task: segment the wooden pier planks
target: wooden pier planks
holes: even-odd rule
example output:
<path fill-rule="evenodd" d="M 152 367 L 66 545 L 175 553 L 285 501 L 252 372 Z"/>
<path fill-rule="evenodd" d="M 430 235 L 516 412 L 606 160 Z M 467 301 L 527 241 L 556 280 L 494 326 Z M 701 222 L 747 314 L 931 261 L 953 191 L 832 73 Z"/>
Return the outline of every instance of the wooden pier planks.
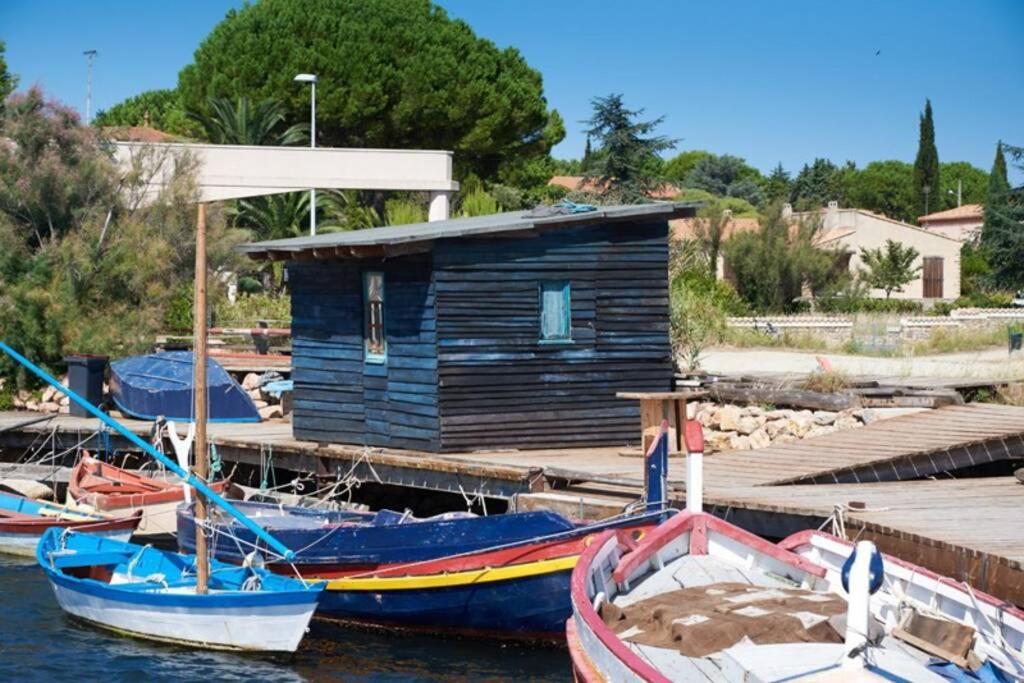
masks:
<path fill-rule="evenodd" d="M 876 422 L 859 429 L 839 432 L 802 441 L 776 445 L 755 451 L 734 451 L 708 456 L 705 461 L 706 479 L 709 487 L 738 484 L 743 485 L 849 483 L 913 479 L 989 462 L 1024 456 L 1024 409 L 994 404 L 966 404 L 913 414 Z"/>

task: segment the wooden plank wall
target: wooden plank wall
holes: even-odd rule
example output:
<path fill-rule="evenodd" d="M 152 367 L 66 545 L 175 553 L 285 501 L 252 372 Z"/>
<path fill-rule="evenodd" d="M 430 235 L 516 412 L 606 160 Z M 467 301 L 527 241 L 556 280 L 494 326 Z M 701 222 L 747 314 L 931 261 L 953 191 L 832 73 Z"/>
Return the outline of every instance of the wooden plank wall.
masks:
<path fill-rule="evenodd" d="M 292 294 L 293 378 L 295 382 L 294 436 L 303 440 L 437 451 L 438 443 L 437 362 L 431 260 L 428 254 L 389 260 L 298 262 L 289 264 L 289 278 Z M 385 330 L 387 341 L 387 358 L 384 364 L 364 362 L 362 271 L 377 270 L 385 272 Z"/>
<path fill-rule="evenodd" d="M 538 235 L 477 240 L 451 240 L 438 243 L 434 255 L 442 450 L 461 450 L 506 446 L 529 448 L 627 444 L 639 442 L 639 404 L 615 398 L 616 390 L 661 391 L 670 390 L 672 369 L 669 344 L 667 269 L 668 254 L 667 223 L 663 222 L 616 224 L 554 230 Z M 570 280 L 572 343 L 539 343 L 539 281 Z"/>

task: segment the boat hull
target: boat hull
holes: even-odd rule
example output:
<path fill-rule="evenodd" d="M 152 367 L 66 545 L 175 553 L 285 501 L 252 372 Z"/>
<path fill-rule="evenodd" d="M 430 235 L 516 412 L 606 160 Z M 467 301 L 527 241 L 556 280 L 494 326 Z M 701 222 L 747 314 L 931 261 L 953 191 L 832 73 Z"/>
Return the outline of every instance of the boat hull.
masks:
<path fill-rule="evenodd" d="M 120 596 L 99 590 L 87 592 L 60 577 L 50 576 L 55 597 L 62 610 L 72 616 L 104 629 L 144 639 L 210 649 L 249 651 L 295 652 L 304 635 L 312 612 L 315 608 L 316 600 L 281 604 L 261 604 L 257 600 L 233 607 L 227 606 L 202 608 L 171 604 L 145 605 L 124 601 Z"/>
<path fill-rule="evenodd" d="M 49 581 L 59 605 L 68 615 L 108 630 L 150 640 L 210 649 L 292 653 L 297 649 L 322 594 L 323 584 L 306 584 L 258 569 L 243 569 L 212 561 L 208 593 L 196 593 L 195 557 L 156 550 L 151 547 L 113 541 L 89 535 L 50 529 L 42 538 L 37 549 L 37 561 Z"/>
<path fill-rule="evenodd" d="M 432 586 L 429 576 L 418 589 L 415 580 L 409 580 L 410 588 L 375 591 L 332 588 L 330 583 L 317 613 L 318 617 L 363 625 L 458 635 L 523 640 L 559 640 L 569 608 L 568 600 L 571 569 L 576 560 L 574 556 L 554 565 L 565 569 L 550 570 L 542 564 L 538 570 L 529 565 L 523 567 L 524 576 L 498 581 L 488 581 L 484 572 L 482 580 L 448 585 L 440 580 Z"/>

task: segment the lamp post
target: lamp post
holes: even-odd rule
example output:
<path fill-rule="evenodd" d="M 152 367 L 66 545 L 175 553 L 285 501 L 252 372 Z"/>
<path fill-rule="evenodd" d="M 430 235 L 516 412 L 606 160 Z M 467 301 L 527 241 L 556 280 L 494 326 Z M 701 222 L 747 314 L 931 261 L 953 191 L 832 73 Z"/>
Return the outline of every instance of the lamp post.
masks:
<path fill-rule="evenodd" d="M 315 148 L 315 126 L 316 104 L 316 84 L 318 79 L 316 74 L 301 73 L 295 76 L 294 81 L 302 83 L 309 83 L 311 86 L 311 119 L 310 136 L 311 148 Z M 311 188 L 310 193 L 310 235 L 316 235 L 316 197 L 315 188 Z"/>

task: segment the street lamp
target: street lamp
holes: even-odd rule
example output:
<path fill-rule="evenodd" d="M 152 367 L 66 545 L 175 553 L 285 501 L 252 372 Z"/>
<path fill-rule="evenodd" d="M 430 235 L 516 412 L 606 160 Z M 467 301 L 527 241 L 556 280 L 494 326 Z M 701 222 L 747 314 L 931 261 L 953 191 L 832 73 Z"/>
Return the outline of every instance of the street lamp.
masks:
<path fill-rule="evenodd" d="M 311 86 L 311 119 L 310 136 L 311 148 L 315 148 L 315 125 L 316 103 L 316 84 L 318 79 L 316 74 L 301 73 L 295 76 L 294 81 L 302 83 L 309 83 Z M 316 235 L 316 197 L 315 188 L 311 188 L 310 193 L 310 235 Z"/>

